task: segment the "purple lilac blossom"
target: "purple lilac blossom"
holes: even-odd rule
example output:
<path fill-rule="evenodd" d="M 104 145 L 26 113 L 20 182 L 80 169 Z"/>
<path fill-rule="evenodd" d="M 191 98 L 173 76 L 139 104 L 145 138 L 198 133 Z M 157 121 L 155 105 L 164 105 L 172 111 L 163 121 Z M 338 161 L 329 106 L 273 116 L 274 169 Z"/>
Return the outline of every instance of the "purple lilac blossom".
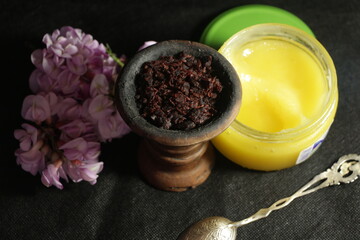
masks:
<path fill-rule="evenodd" d="M 145 41 L 147 42 L 143 42 L 145 43 L 141 46 L 140 47 L 138 50 L 139 51 L 144 49 L 157 43 L 156 41 Z"/>
<path fill-rule="evenodd" d="M 22 108 L 21 113 L 21 114 L 24 119 L 38 123 L 42 122 L 50 118 L 51 114 L 50 107 L 49 103 L 46 98 L 40 95 L 29 95 L 24 99 Z"/>
<path fill-rule="evenodd" d="M 60 150 L 63 150 L 65 158 L 66 157 L 69 161 L 75 160 L 83 162 L 97 160 L 100 153 L 100 143 L 98 142 L 88 142 L 84 140 L 84 139 L 80 137 L 72 140 L 59 147 Z"/>
<path fill-rule="evenodd" d="M 94 130 L 94 126 L 92 123 L 81 119 L 79 118 L 74 120 L 58 127 L 61 130 L 61 134 L 60 139 L 65 142 L 67 142 L 71 140 L 79 137 L 83 137 L 85 140 L 92 141 L 90 140 L 96 141 L 97 139 L 95 136 Z"/>
<path fill-rule="evenodd" d="M 60 176 L 59 167 L 57 167 L 53 164 L 48 164 L 45 170 L 42 171 L 41 181 L 45 186 L 49 187 L 53 185 L 60 189 L 63 189 L 63 186 L 60 181 Z"/>
<path fill-rule="evenodd" d="M 116 138 L 116 136 L 122 136 L 126 134 L 130 131 L 130 128 L 125 124 L 123 120 L 117 111 L 115 111 L 107 117 L 105 118 L 101 118 L 98 122 L 98 128 L 99 134 L 103 139 L 104 140 L 110 140 L 114 138 Z"/>
<path fill-rule="evenodd" d="M 15 152 L 15 156 L 17 157 L 16 161 L 18 165 L 22 165 L 21 166 L 24 171 L 30 172 L 32 175 L 36 175 L 37 173 L 42 171 L 45 167 L 45 154 L 41 149 L 43 145 L 44 144 L 42 140 L 38 140 L 28 151 L 25 151 L 21 149 L 16 150 Z"/>
<path fill-rule="evenodd" d="M 98 177 L 98 173 L 102 171 L 103 167 L 103 162 L 96 162 L 76 163 L 72 163 L 66 162 L 65 164 L 65 168 L 67 173 L 74 182 L 79 182 L 83 180 L 90 182 L 92 185 L 96 183 Z"/>
<path fill-rule="evenodd" d="M 30 124 L 25 123 L 20 126 L 24 129 L 18 129 L 14 131 L 14 135 L 17 140 L 19 140 L 20 144 L 20 150 L 25 151 L 29 151 L 36 143 L 38 138 L 39 132 L 39 130 Z"/>
<path fill-rule="evenodd" d="M 22 124 L 22 129 L 14 130 L 14 135 L 20 144 L 19 149 L 15 150 L 16 161 L 23 169 L 34 175 L 40 173 L 42 182 L 46 187 L 54 186 L 62 190 L 61 178 L 68 181 L 68 177 L 75 182 L 84 181 L 95 184 L 99 174 L 103 168 L 103 162 L 99 162 L 100 148 L 100 142 L 110 141 L 114 138 L 120 138 L 131 131 L 116 110 L 111 95 L 119 67 L 116 62 L 106 51 L 105 46 L 81 30 L 67 26 L 56 30 L 51 34 L 45 34 L 43 38 L 45 48 L 35 50 L 31 55 L 31 60 L 36 68 L 29 77 L 29 87 L 33 93 L 25 98 L 21 111 L 22 118 L 30 122 Z M 121 56 L 121 61 L 125 61 L 125 57 Z"/>
<path fill-rule="evenodd" d="M 80 118 L 82 109 L 82 107 L 80 103 L 74 99 L 72 98 L 66 98 L 61 101 L 55 106 L 57 114 L 58 117 L 60 121 L 68 120 L 69 121 L 74 120 Z"/>

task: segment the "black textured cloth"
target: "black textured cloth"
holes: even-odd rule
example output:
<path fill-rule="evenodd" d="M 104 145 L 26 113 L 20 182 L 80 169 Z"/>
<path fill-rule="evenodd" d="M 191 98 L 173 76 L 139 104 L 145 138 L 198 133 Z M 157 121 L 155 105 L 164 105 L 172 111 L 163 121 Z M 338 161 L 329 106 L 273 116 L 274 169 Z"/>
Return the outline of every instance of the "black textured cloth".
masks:
<path fill-rule="evenodd" d="M 140 0 L 84 1 L 73 0 L 55 1 L 36 1 L 2 0 L 0 6 L 1 58 L 1 78 L 0 185 L 0 239 L 115 239 L 120 240 L 175 239 L 181 231 L 194 221 L 211 216 L 223 216 L 233 220 L 240 220 L 249 216 L 261 208 L 270 206 L 276 200 L 289 196 L 319 173 L 327 168 L 343 154 L 360 153 L 360 1 L 319 0 L 307 1 L 303 0 L 245 1 L 236 0 L 158 1 Z M 114 52 L 131 57 L 143 42 L 149 40 L 159 41 L 173 39 L 182 39 L 198 41 L 203 30 L 214 17 L 230 8 L 251 3 L 269 4 L 290 11 L 306 22 L 331 55 L 337 69 L 340 98 L 336 118 L 322 146 L 308 161 L 289 169 L 272 172 L 258 172 L 245 169 L 231 162 L 217 153 L 216 165 L 207 181 L 196 189 L 180 193 L 160 191 L 148 185 L 139 174 L 136 164 L 136 154 L 139 137 L 133 134 L 103 145 L 100 160 L 104 162 L 104 169 L 100 174 L 97 184 L 93 186 L 86 182 L 64 184 L 64 190 L 43 187 L 39 175 L 34 177 L 16 165 L 14 153 L 19 144 L 13 136 L 14 129 L 19 128 L 22 122 L 20 111 L 24 97 L 29 94 L 28 79 L 34 67 L 29 58 L 33 50 L 44 47 L 41 41 L 44 34 L 66 25 L 77 27 L 92 35 L 100 42 L 110 44 Z M 360 180 L 353 183 L 324 189 L 296 200 L 284 209 L 274 212 L 268 217 L 238 229 L 238 239 L 360 239 Z"/>

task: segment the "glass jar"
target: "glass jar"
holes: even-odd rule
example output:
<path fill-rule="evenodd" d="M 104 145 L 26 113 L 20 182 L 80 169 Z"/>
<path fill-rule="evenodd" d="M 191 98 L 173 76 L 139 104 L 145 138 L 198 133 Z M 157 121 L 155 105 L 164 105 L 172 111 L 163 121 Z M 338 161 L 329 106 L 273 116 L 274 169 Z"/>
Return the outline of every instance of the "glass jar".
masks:
<path fill-rule="evenodd" d="M 226 157 L 236 163 L 242 166 L 250 169 L 268 171 L 283 169 L 293 166 L 302 162 L 309 158 L 318 148 L 324 140 L 334 119 L 338 102 L 337 78 L 335 68 L 332 60 L 324 47 L 313 37 L 299 29 L 287 25 L 279 24 L 259 24 L 245 29 L 233 35 L 230 39 L 226 41 L 219 51 L 232 63 L 228 56 L 235 49 L 252 42 L 273 39 L 286 42 L 306 53 L 314 60 L 313 62 L 320 68 L 325 89 L 325 94 L 318 110 L 306 121 L 300 125 L 275 132 L 269 132 L 257 130 L 248 126 L 236 119 L 229 128 L 212 140 L 213 145 Z M 239 80 L 243 81 L 241 75 Z M 256 108 L 256 104 L 252 107 Z"/>

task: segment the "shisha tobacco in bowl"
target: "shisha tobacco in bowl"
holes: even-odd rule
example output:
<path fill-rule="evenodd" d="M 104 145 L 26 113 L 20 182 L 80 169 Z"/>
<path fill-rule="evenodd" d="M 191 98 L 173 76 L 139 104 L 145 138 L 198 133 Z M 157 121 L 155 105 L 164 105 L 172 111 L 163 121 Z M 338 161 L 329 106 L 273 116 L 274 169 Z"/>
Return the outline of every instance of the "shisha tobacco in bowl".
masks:
<path fill-rule="evenodd" d="M 141 116 L 154 125 L 165 129 L 178 130 L 189 130 L 202 125 L 211 119 L 217 113 L 216 102 L 218 95 L 222 90 L 222 85 L 218 77 L 212 73 L 212 58 L 210 55 L 200 59 L 184 52 L 171 56 L 162 56 L 156 60 L 146 62 L 142 65 L 139 73 L 136 78 L 136 93 L 135 97 Z"/>

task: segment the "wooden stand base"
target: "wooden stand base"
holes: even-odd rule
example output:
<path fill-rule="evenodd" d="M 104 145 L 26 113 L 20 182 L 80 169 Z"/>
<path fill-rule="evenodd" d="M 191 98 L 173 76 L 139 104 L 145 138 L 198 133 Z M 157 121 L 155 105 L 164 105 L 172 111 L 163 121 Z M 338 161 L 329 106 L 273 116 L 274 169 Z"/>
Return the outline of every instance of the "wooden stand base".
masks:
<path fill-rule="evenodd" d="M 161 144 L 144 138 L 139 148 L 138 161 L 140 171 L 148 183 L 157 188 L 162 190 L 178 192 L 185 191 L 196 187 L 204 182 L 208 177 L 214 164 L 215 154 L 212 146 L 209 141 L 207 141 L 187 146 L 170 146 Z"/>

